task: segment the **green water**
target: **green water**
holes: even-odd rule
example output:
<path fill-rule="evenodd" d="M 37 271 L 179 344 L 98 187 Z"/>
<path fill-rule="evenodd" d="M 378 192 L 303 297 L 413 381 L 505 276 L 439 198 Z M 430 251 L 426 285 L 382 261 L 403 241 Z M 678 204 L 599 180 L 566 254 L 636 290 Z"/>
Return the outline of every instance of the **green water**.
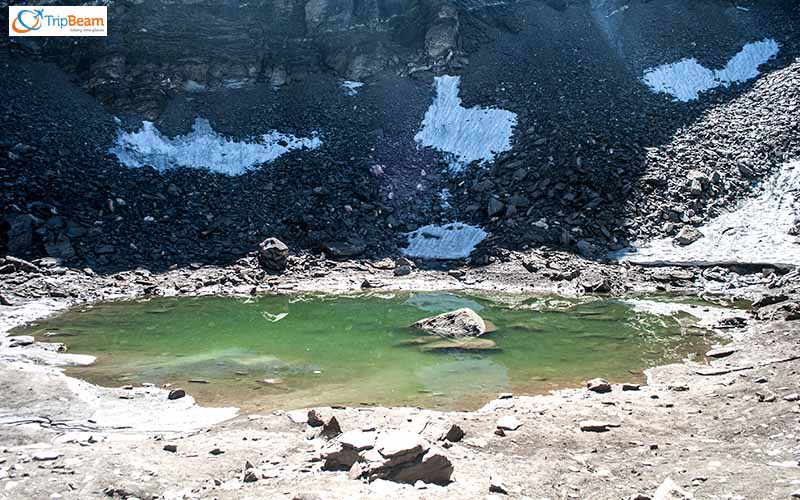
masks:
<path fill-rule="evenodd" d="M 33 334 L 42 340 L 65 343 L 71 352 L 97 356 L 95 365 L 67 370 L 71 374 L 105 386 L 148 383 L 178 385 L 206 405 L 235 405 L 252 411 L 334 404 L 413 405 L 454 409 L 475 409 L 500 392 L 531 394 L 577 385 L 588 378 L 603 377 L 613 381 L 643 381 L 642 369 L 702 353 L 711 341 L 691 325 L 691 316 L 659 316 L 641 312 L 620 300 L 464 296 L 442 293 L 411 293 L 346 296 L 264 296 L 256 298 L 163 298 L 146 301 L 113 302 L 82 308 L 19 330 L 14 334 Z M 421 335 L 408 326 L 422 318 L 460 307 L 471 307 L 498 328 L 486 336 L 497 344 L 494 350 L 428 352 L 418 345 L 402 344 Z"/>

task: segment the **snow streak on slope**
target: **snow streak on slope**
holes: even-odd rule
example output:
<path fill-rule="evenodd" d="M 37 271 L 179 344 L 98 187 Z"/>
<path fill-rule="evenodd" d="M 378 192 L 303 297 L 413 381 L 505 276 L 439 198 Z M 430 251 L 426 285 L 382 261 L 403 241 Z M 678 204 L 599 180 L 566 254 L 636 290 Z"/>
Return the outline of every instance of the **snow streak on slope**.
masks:
<path fill-rule="evenodd" d="M 289 134 L 282 134 L 274 130 L 251 142 L 238 142 L 220 135 L 214 131 L 208 120 L 197 117 L 189 134 L 172 138 L 165 137 L 152 122 L 144 121 L 141 129 L 136 132 L 121 132 L 110 152 L 116 155 L 122 164 L 134 168 L 150 165 L 159 170 L 181 167 L 199 168 L 229 175 L 240 175 L 256 165 L 270 162 L 289 151 L 299 149 L 317 149 L 322 143 L 318 137 L 299 138 Z"/>
<path fill-rule="evenodd" d="M 456 222 L 444 225 L 426 225 L 408 234 L 409 246 L 402 251 L 406 256 L 425 259 L 437 259 L 441 260 L 466 258 L 488 234 L 478 227 Z"/>
<path fill-rule="evenodd" d="M 684 247 L 674 246 L 671 238 L 654 241 L 634 253 L 626 252 L 614 255 L 624 260 L 641 263 L 690 263 L 694 264 L 743 263 L 786 265 L 800 265 L 800 238 L 789 233 L 800 213 L 800 160 L 785 164 L 779 172 L 764 183 L 758 196 L 743 201 L 734 211 L 721 215 L 699 229 L 705 236 L 692 244 Z"/>
<path fill-rule="evenodd" d="M 685 102 L 698 99 L 700 93 L 722 86 L 727 87 L 733 83 L 741 83 L 759 76 L 758 68 L 779 53 L 779 44 L 774 39 L 766 39 L 761 41 L 747 44 L 722 69 L 712 70 L 704 67 L 694 58 L 688 58 L 677 62 L 656 67 L 645 71 L 642 81 L 655 92 L 667 93 L 671 95 L 677 100 Z"/>
<path fill-rule="evenodd" d="M 340 86 L 345 90 L 345 95 L 350 96 L 354 96 L 358 94 L 358 89 L 364 86 L 364 83 L 355 81 L 343 81 Z"/>
<path fill-rule="evenodd" d="M 462 106 L 462 101 L 458 96 L 461 77 L 453 76 L 435 77 L 436 97 L 424 116 L 421 129 L 415 136 L 415 140 L 424 146 L 436 149 L 452 156 L 451 167 L 456 170 L 473 161 L 491 161 L 497 153 L 511 149 L 511 137 L 517 122 L 516 114 L 506 110 L 476 107 L 466 108 Z"/>

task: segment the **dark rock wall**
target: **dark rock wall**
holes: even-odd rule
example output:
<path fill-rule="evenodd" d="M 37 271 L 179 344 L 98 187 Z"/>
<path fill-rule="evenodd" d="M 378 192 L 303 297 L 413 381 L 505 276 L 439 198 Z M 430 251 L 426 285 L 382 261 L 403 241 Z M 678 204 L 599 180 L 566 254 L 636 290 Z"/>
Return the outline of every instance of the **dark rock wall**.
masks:
<path fill-rule="evenodd" d="M 622 246 L 637 237 L 670 234 L 699 223 L 747 192 L 755 182 L 799 150 L 796 123 L 800 15 L 796 1 L 781 0 L 742 6 L 727 0 L 530 0 L 506 3 L 483 0 L 344 0 L 180 1 L 108 1 L 111 35 L 104 39 L 1 39 L 3 78 L 0 84 L 0 154 L 10 160 L 0 167 L 0 245 L 23 256 L 57 255 L 74 264 L 112 270 L 142 264 L 159 267 L 198 261 L 227 263 L 271 235 L 297 247 L 317 250 L 332 242 L 350 242 L 371 257 L 397 253 L 402 233 L 438 219 L 468 221 L 492 232 L 486 247 L 565 246 L 589 253 Z M 106 152 L 119 129 L 112 116 L 123 117 L 123 127 L 135 127 L 148 118 L 169 135 L 186 132 L 197 115 L 208 118 L 216 130 L 233 137 L 250 137 L 274 128 L 301 135 L 319 131 L 325 143 L 319 151 L 291 154 L 244 176 L 232 178 L 186 169 L 163 173 L 122 167 Z M 499 107 L 518 113 L 513 150 L 490 165 L 450 176 L 436 152 L 418 149 L 412 139 L 432 98 L 432 77 L 441 74 L 460 74 L 463 105 Z M 776 77 L 710 92 L 697 102 L 677 103 L 650 91 L 638 80 L 646 68 L 693 56 L 709 67 L 720 67 L 746 43 L 772 37 L 782 44 L 780 56 L 762 68 Z M 688 170 L 699 170 L 714 180 L 701 195 L 690 196 L 682 180 Z M 338 84 L 344 79 L 368 82 L 355 98 L 345 96 Z M 443 209 L 437 193 L 449 187 L 453 208 Z M 743 146 L 757 153 L 728 152 Z"/>

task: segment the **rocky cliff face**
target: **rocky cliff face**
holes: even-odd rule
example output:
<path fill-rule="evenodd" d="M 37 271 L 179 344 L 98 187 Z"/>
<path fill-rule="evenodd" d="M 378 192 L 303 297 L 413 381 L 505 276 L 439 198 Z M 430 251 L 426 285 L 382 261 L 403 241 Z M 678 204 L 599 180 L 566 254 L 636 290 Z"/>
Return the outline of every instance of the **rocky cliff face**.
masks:
<path fill-rule="evenodd" d="M 331 72 L 346 80 L 366 80 L 384 71 L 407 73 L 410 65 L 424 65 L 430 62 L 446 62 L 454 57 L 458 44 L 458 12 L 454 7 L 418 0 L 263 0 L 250 2 L 189 0 L 183 1 L 158 0 L 145 2 L 109 1 L 110 37 L 99 42 L 94 40 L 11 39 L 12 53 L 31 54 L 55 62 L 75 76 L 85 89 L 116 112 L 137 114 L 149 119 L 157 119 L 167 99 L 183 95 L 257 85 L 280 87 L 303 80 L 316 73 Z"/>
<path fill-rule="evenodd" d="M 796 130 L 800 12 L 795 1 L 783 0 L 740 8 L 724 0 L 688 4 L 681 0 L 530 0 L 508 3 L 479 0 L 269 0 L 249 1 L 109 1 L 110 36 L 104 39 L 3 38 L 0 46 L 4 75 L 0 88 L 2 114 L 0 152 L 12 161 L 0 170 L 4 188 L 0 198 L 5 243 L 24 256 L 52 254 L 99 267 L 229 260 L 248 251 L 267 236 L 276 236 L 297 248 L 358 248 L 367 256 L 397 255 L 407 233 L 434 223 L 460 221 L 487 231 L 482 251 L 553 244 L 594 255 L 624 246 L 637 238 L 670 235 L 699 224 L 749 191 L 755 182 L 800 151 Z M 184 167 L 163 172 L 150 168 L 130 169 L 109 153 L 120 130 L 138 130 L 147 119 L 167 137 L 188 133 L 198 117 L 208 120 L 217 141 L 250 142 L 274 130 L 291 137 L 320 138 L 321 147 L 287 154 L 235 178 Z M 693 68 L 725 69 L 746 44 L 769 39 L 781 48 L 741 82 L 728 80 L 687 103 L 649 88 L 641 78 L 649 69 L 693 58 Z M 453 170 L 447 147 L 457 147 L 460 132 L 482 144 L 509 144 L 487 155 L 490 161 Z M 490 107 L 513 123 L 510 137 L 494 141 Z M 434 102 L 443 103 L 428 142 L 415 140 Z M 434 77 L 458 77 L 451 94 L 440 98 Z M 701 171 L 708 183 L 685 182 L 690 171 Z M 440 138 L 456 141 L 443 149 L 434 148 Z"/>

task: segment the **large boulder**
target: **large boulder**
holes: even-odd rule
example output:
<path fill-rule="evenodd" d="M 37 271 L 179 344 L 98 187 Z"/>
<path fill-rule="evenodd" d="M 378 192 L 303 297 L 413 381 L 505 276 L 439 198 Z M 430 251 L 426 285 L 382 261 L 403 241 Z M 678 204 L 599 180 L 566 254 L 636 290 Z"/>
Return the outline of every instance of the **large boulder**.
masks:
<path fill-rule="evenodd" d="M 323 469 L 334 470 L 349 469 L 349 476 L 353 479 L 363 478 L 371 481 L 382 479 L 413 484 L 417 481 L 441 484 L 448 483 L 453 472 L 453 466 L 442 450 L 432 446 L 418 434 L 399 430 L 388 430 L 377 434 L 373 432 L 353 431 L 346 432 L 328 444 L 323 452 Z"/>
<path fill-rule="evenodd" d="M 343 433 L 335 440 L 330 442 L 323 451 L 322 456 L 324 461 L 322 469 L 331 470 L 350 469 L 354 464 L 362 459 L 360 453 L 366 450 L 371 450 L 374 446 L 376 438 L 376 432 L 366 432 L 358 430 L 354 430 Z"/>
<path fill-rule="evenodd" d="M 425 36 L 425 49 L 428 57 L 435 61 L 451 57 L 457 49 L 459 32 L 459 23 L 457 11 L 455 8 L 449 5 L 444 5 L 438 11 L 434 22 L 428 30 Z"/>
<path fill-rule="evenodd" d="M 445 337 L 454 338 L 477 337 L 491 331 L 491 328 L 476 312 L 469 308 L 462 308 L 435 316 L 423 319 L 415 323 L 414 327 L 433 334 Z"/>
<path fill-rule="evenodd" d="M 286 267 L 289 250 L 285 244 L 276 238 L 268 238 L 259 244 L 259 261 L 264 268 L 274 271 L 283 271 Z"/>
<path fill-rule="evenodd" d="M 703 233 L 693 227 L 689 226 L 684 226 L 679 232 L 674 239 L 674 244 L 681 246 L 686 246 L 691 244 L 695 242 L 704 237 Z"/>
<path fill-rule="evenodd" d="M 8 240 L 7 245 L 9 253 L 15 255 L 23 256 L 30 253 L 34 244 L 35 232 L 36 226 L 42 222 L 31 214 L 23 214 L 7 218 L 6 221 L 9 227 L 7 235 Z"/>

